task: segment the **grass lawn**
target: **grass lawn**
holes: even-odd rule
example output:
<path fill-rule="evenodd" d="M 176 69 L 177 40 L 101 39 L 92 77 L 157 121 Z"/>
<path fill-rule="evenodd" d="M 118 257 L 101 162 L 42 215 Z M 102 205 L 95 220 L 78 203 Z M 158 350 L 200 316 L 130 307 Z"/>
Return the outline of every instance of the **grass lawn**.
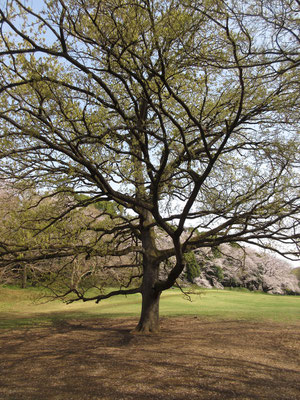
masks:
<path fill-rule="evenodd" d="M 261 320 L 293 323 L 300 320 L 300 297 L 294 296 L 279 296 L 241 290 L 202 290 L 195 294 L 191 295 L 191 301 L 186 300 L 179 289 L 172 289 L 162 294 L 160 309 L 160 316 L 198 316 L 217 319 L 252 320 Z M 116 317 L 139 317 L 142 297 L 138 294 L 125 297 L 120 296 L 108 299 L 98 304 L 91 302 L 84 303 L 80 302 L 67 305 L 59 301 L 45 302 L 39 300 L 42 291 L 35 289 L 23 289 L 0 287 L 0 328 L 14 328 L 24 326 L 51 324 L 57 321 L 76 318 L 76 319 Z"/>

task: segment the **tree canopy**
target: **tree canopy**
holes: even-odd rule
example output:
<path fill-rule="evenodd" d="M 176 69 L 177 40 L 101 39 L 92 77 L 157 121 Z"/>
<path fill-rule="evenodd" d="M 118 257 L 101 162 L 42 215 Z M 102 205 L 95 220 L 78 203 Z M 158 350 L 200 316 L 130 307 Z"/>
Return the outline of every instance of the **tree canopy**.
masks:
<path fill-rule="evenodd" d="M 113 204 L 114 215 L 110 212 L 111 224 L 98 224 L 98 216 L 84 228 L 88 232 L 83 246 L 63 246 L 52 251 L 51 244 L 36 252 L 34 260 L 30 246 L 16 246 L 12 240 L 1 240 L 1 266 L 8 266 L 17 256 L 25 262 L 36 262 L 46 256 L 63 259 L 94 258 L 100 269 L 106 251 L 112 266 L 140 271 L 126 276 L 132 284 L 132 276 L 139 277 L 136 284 L 110 292 L 92 292 L 70 286 L 68 293 L 72 300 L 102 300 L 116 294 L 141 293 L 143 298 L 141 318 L 137 330 L 148 331 L 158 330 L 158 306 L 161 292 L 171 287 L 185 267 L 184 253 L 200 247 L 211 247 L 230 242 L 249 243 L 277 251 L 290 258 L 299 258 L 299 111 L 300 101 L 299 67 L 300 63 L 298 18 L 299 0 L 194 1 L 190 0 L 135 0 L 128 2 L 121 0 L 45 0 L 41 6 L 29 7 L 26 1 L 11 0 L 1 7 L 0 88 L 0 172 L 2 181 L 29 191 L 34 187 L 41 199 L 63 195 L 72 201 L 45 217 L 41 232 L 61 223 L 76 209 L 95 204 L 106 213 L 109 202 Z M 109 249 L 99 243 L 111 241 Z"/>

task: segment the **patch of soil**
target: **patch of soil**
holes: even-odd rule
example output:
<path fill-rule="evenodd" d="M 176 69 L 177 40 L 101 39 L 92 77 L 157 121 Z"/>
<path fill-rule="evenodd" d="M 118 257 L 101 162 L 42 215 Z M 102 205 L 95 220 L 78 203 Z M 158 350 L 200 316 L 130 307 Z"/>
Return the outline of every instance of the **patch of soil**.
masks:
<path fill-rule="evenodd" d="M 136 322 L 132 319 L 70 320 L 51 327 L 43 327 L 0 332 L 0 400 L 6 400 L 154 400 L 158 399 L 191 400 L 237 399 L 282 400 L 300 400 L 300 323 L 291 325 L 238 321 L 212 321 L 199 318 L 183 317 L 162 320 L 162 328 L 159 334 L 146 336 L 130 333 Z"/>

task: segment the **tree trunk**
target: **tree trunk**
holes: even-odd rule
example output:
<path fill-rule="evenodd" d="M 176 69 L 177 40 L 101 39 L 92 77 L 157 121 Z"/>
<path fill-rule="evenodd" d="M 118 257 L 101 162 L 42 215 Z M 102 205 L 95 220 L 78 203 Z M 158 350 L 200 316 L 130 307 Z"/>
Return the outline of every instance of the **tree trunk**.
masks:
<path fill-rule="evenodd" d="M 140 218 L 141 240 L 144 252 L 143 253 L 143 279 L 141 291 L 142 297 L 142 307 L 140 319 L 135 331 L 145 333 L 153 333 L 159 331 L 159 303 L 161 292 L 154 288 L 159 279 L 159 271 L 158 252 L 155 241 L 155 233 L 153 227 L 151 227 L 153 220 L 149 212 L 145 212 L 141 213 Z"/>
<path fill-rule="evenodd" d="M 21 288 L 25 289 L 27 286 L 27 267 L 25 263 L 22 267 L 21 278 L 22 276 L 21 284 Z"/>
<path fill-rule="evenodd" d="M 135 330 L 139 332 L 146 333 L 154 333 L 159 331 L 159 303 L 161 292 L 157 292 L 152 288 L 146 288 L 142 292 L 142 309 L 141 313 L 140 320 Z"/>
<path fill-rule="evenodd" d="M 143 256 L 143 279 L 141 292 L 142 296 L 142 307 L 140 320 L 135 330 L 139 332 L 147 333 L 159 331 L 159 303 L 161 292 L 155 289 L 155 285 L 158 281 L 159 277 L 159 263 L 155 254 L 156 250 L 153 238 L 150 231 L 143 234 L 144 244 L 146 250 Z"/>

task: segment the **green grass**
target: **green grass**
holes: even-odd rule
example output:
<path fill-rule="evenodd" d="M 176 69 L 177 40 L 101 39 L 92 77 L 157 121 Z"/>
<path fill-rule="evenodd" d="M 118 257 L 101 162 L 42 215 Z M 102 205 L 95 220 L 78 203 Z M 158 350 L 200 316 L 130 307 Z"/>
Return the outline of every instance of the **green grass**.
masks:
<path fill-rule="evenodd" d="M 294 296 L 277 296 L 243 290 L 201 290 L 198 295 L 191 295 L 192 301 L 187 301 L 178 289 L 173 289 L 163 293 L 160 306 L 160 316 L 174 316 L 195 315 L 206 318 L 223 319 L 264 320 L 293 323 L 300 320 L 300 297 Z M 90 302 L 84 303 L 80 302 L 67 305 L 59 301 L 55 301 L 42 304 L 37 299 L 41 294 L 40 290 L 34 289 L 0 288 L 0 328 L 14 328 L 38 325 L 50 325 L 66 319 L 73 319 L 119 317 L 139 317 L 141 302 L 141 296 L 137 294 L 124 297 L 114 297 L 97 304 Z"/>

